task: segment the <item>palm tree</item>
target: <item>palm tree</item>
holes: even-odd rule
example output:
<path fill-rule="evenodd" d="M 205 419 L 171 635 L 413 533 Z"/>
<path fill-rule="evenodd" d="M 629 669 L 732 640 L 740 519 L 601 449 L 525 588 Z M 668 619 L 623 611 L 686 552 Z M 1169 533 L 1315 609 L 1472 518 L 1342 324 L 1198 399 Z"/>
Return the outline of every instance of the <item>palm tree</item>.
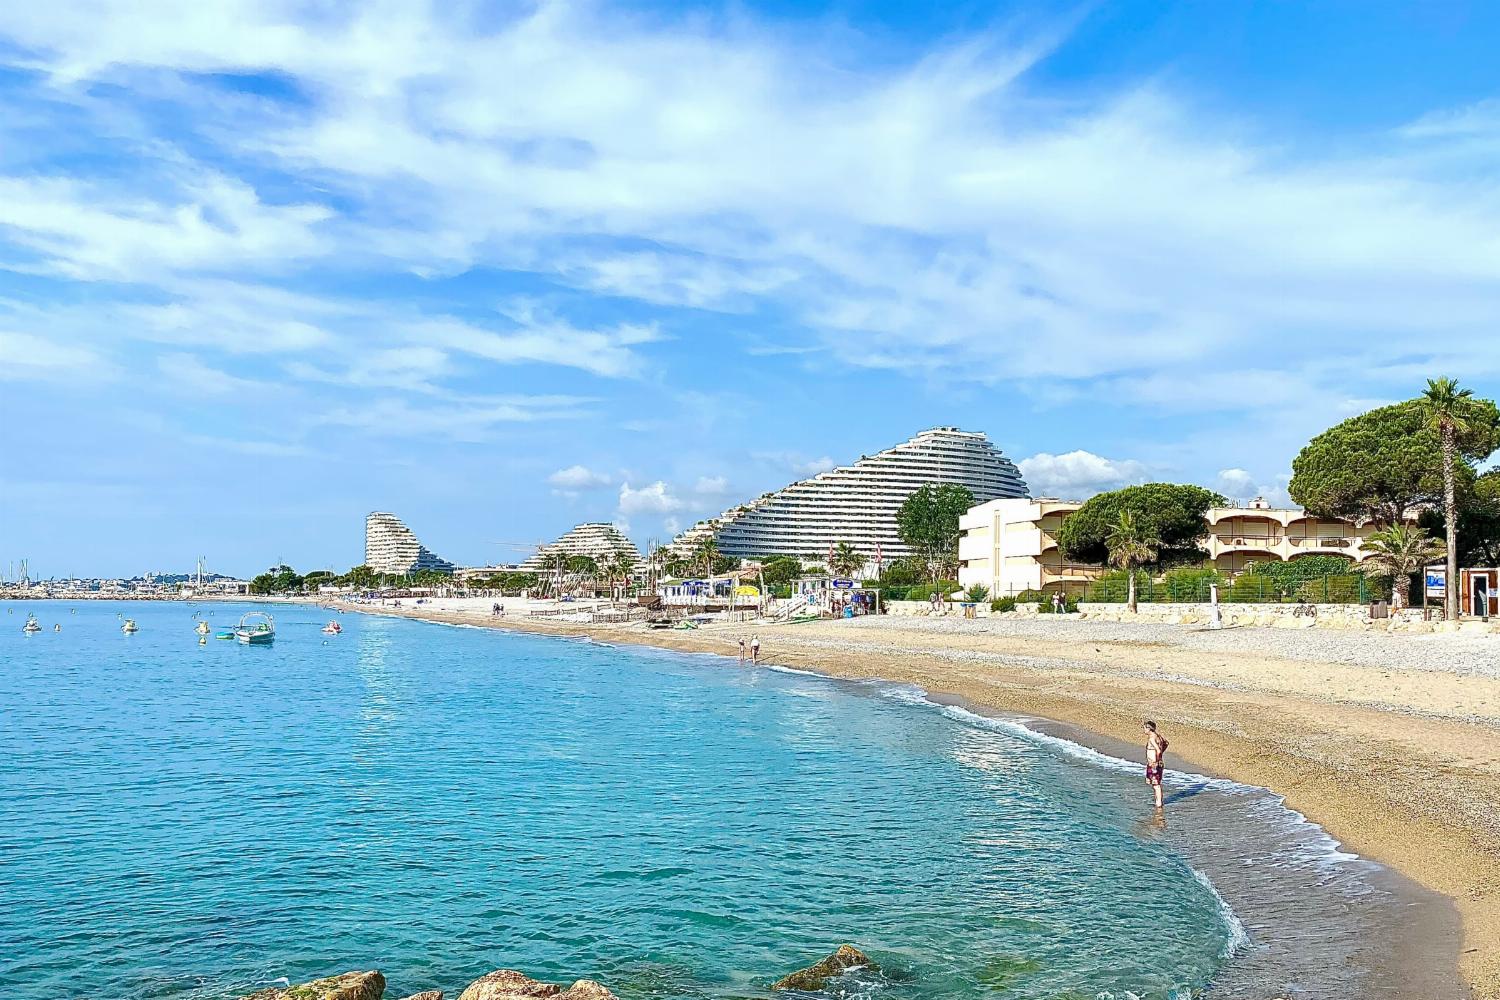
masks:
<path fill-rule="evenodd" d="M 1121 510 L 1117 522 L 1110 530 L 1106 538 L 1109 564 L 1126 570 L 1128 581 L 1128 608 L 1133 613 L 1138 611 L 1135 572 L 1136 568 L 1155 559 L 1160 545 L 1159 539 L 1128 510 Z"/>
<path fill-rule="evenodd" d="M 562 575 L 567 566 L 568 558 L 565 553 L 558 551 L 549 551 L 542 557 L 541 564 L 543 570 L 551 574 L 551 591 L 554 598 L 561 596 L 562 582 Z"/>
<path fill-rule="evenodd" d="M 694 547 L 691 561 L 696 567 L 701 567 L 703 576 L 707 577 L 712 575 L 714 566 L 719 556 L 716 540 L 711 534 L 700 540 Z"/>
<path fill-rule="evenodd" d="M 1378 573 L 1392 578 L 1392 604 L 1396 611 L 1409 606 L 1410 577 L 1444 552 L 1444 545 L 1426 534 L 1421 528 L 1405 523 L 1397 523 L 1386 529 L 1372 533 L 1362 545 L 1368 554 L 1363 563 Z"/>
<path fill-rule="evenodd" d="M 1455 463 L 1457 436 L 1470 430 L 1469 417 L 1473 393 L 1470 389 L 1460 388 L 1456 380 L 1449 378 L 1430 379 L 1420 401 L 1427 415 L 1428 426 L 1439 434 L 1441 445 L 1447 556 L 1444 592 L 1444 618 L 1451 620 L 1458 616 L 1457 517 L 1455 490 Z"/>
<path fill-rule="evenodd" d="M 609 561 L 606 568 L 606 573 L 610 577 L 612 586 L 614 581 L 619 581 L 622 586 L 622 591 L 628 591 L 635 563 L 626 552 L 621 551 L 614 554 Z"/>
<path fill-rule="evenodd" d="M 834 572 L 842 577 L 853 577 L 866 563 L 865 558 L 850 543 L 842 542 L 836 546 L 830 565 Z"/>

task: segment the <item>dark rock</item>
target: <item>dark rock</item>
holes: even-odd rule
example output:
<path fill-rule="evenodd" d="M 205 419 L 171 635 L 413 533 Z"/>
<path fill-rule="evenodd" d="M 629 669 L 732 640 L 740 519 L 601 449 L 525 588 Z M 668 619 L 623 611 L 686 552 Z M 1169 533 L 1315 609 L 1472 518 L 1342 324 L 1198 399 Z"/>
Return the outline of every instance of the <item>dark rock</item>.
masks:
<path fill-rule="evenodd" d="M 386 984 L 384 977 L 379 971 L 351 972 L 281 989 L 260 990 L 243 1000 L 381 1000 Z"/>
<path fill-rule="evenodd" d="M 840 945 L 837 951 L 815 964 L 791 974 L 773 984 L 772 990 L 794 990 L 813 992 L 823 989 L 828 980 L 855 968 L 865 968 L 878 971 L 878 965 L 861 951 L 851 945 Z"/>
<path fill-rule="evenodd" d="M 555 997 L 562 992 L 559 986 L 534 980 L 515 970 L 502 969 L 488 974 L 470 984 L 460 995 L 459 1000 L 511 1000 L 518 997 L 541 998 Z"/>

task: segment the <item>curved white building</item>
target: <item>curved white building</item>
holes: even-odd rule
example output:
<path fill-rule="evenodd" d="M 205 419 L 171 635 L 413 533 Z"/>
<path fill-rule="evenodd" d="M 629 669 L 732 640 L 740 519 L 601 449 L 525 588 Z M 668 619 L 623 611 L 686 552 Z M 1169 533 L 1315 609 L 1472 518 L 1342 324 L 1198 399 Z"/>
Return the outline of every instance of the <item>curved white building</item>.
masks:
<path fill-rule="evenodd" d="M 1027 496 L 1027 487 L 1016 467 L 982 433 L 964 432 L 951 426 L 925 430 L 905 442 L 851 464 L 793 484 L 726 513 L 713 523 L 719 550 L 729 556 L 793 555 L 823 559 L 830 547 L 846 542 L 873 560 L 877 547 L 886 562 L 913 554 L 898 535 L 897 514 L 905 499 L 925 484 L 953 483 L 969 488 L 978 503 L 1001 498 Z"/>
<path fill-rule="evenodd" d="M 559 552 L 567 556 L 588 556 L 603 566 L 617 555 L 624 554 L 633 564 L 641 560 L 640 550 L 615 525 L 607 523 L 587 523 L 578 525 L 551 543 L 540 547 L 531 557 L 521 564 L 521 569 L 531 571 L 542 570 L 544 558 L 553 553 Z"/>
<path fill-rule="evenodd" d="M 433 570 L 451 574 L 454 570 L 454 564 L 437 556 L 420 543 L 412 531 L 396 515 L 385 512 L 371 512 L 366 518 L 365 541 L 365 564 L 380 573 L 401 574 L 423 570 Z"/>

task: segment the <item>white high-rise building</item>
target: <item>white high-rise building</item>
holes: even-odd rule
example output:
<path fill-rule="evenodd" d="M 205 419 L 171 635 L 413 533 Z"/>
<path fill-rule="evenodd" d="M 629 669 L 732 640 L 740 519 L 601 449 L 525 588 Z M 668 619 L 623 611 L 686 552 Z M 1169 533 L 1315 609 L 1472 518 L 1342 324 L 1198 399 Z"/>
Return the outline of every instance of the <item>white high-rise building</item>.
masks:
<path fill-rule="evenodd" d="M 776 491 L 728 512 L 712 522 L 720 553 L 734 557 L 785 555 L 824 558 L 830 546 L 847 543 L 873 561 L 877 547 L 884 562 L 913 554 L 898 534 L 897 513 L 906 499 L 924 485 L 950 483 L 967 487 L 979 503 L 1000 498 L 1027 496 L 1027 487 L 1015 466 L 981 433 L 965 432 L 951 426 L 925 430 L 902 444 Z"/>
<path fill-rule="evenodd" d="M 380 573 L 401 574 L 423 570 L 433 570 L 451 574 L 454 570 L 454 564 L 437 556 L 420 543 L 412 531 L 392 513 L 373 512 L 366 517 L 365 544 L 365 564 Z"/>
<path fill-rule="evenodd" d="M 521 569 L 531 571 L 542 569 L 545 558 L 552 553 L 561 553 L 567 556 L 586 556 L 593 559 L 602 566 L 618 555 L 623 555 L 634 564 L 641 560 L 639 549 L 615 525 L 607 523 L 587 523 L 578 525 L 551 543 L 540 547 L 531 557 L 521 564 Z"/>

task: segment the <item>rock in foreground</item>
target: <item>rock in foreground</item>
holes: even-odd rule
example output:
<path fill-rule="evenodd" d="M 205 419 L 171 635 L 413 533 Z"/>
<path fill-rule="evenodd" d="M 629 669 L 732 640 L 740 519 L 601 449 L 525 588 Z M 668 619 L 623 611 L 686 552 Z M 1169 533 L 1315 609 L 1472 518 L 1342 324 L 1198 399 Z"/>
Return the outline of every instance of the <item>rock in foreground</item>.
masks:
<path fill-rule="evenodd" d="M 351 972 L 281 989 L 273 989 L 256 992 L 243 1000 L 381 1000 L 386 984 L 385 977 L 378 971 Z"/>
<path fill-rule="evenodd" d="M 814 992 L 823 989 L 828 980 L 855 968 L 867 968 L 878 971 L 878 965 L 865 954 L 851 945 L 840 945 L 837 951 L 815 964 L 791 974 L 773 984 L 772 989 Z"/>
<path fill-rule="evenodd" d="M 555 984 L 534 980 L 515 970 L 498 970 L 478 979 L 464 990 L 458 1000 L 522 1000 L 526 998 L 554 998 L 558 1000 L 615 1000 L 614 996 L 607 988 L 591 980 L 579 980 L 566 990 Z"/>

